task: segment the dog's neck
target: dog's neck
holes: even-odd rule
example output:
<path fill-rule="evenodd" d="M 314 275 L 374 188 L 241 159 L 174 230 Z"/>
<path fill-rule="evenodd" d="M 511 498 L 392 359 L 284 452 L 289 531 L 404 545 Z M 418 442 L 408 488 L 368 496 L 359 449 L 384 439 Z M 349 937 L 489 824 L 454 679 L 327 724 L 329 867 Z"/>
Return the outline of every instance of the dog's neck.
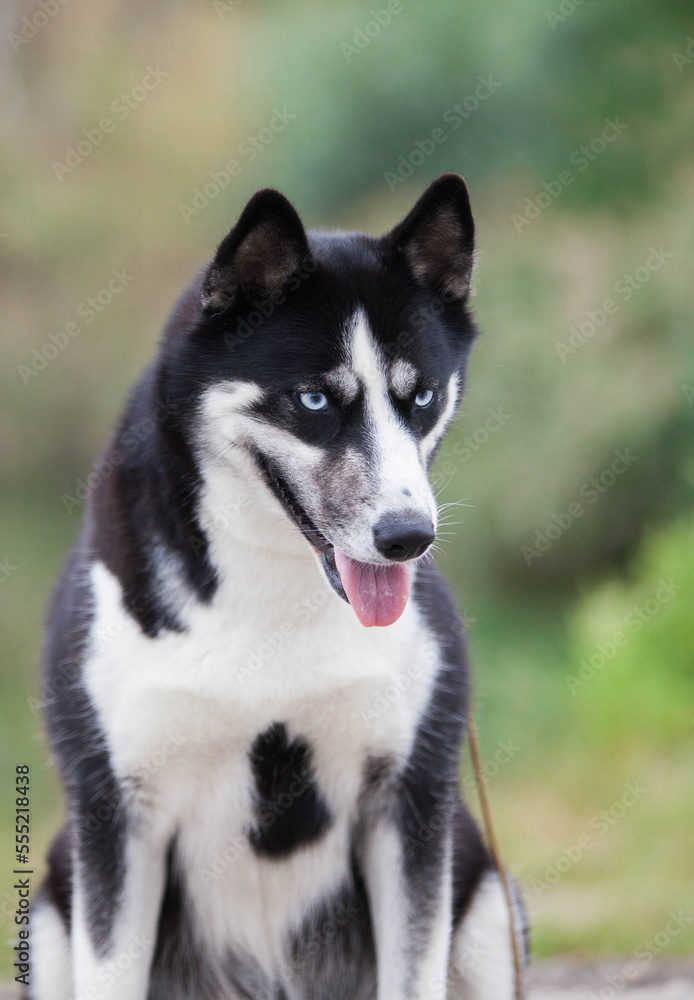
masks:
<path fill-rule="evenodd" d="M 231 459 L 203 464 L 203 483 L 198 514 L 201 527 L 208 541 L 210 560 L 218 575 L 220 587 L 242 603 L 257 601 L 283 604 L 307 599 L 312 601 L 319 595 L 328 592 L 331 601 L 337 599 L 320 568 L 319 560 L 298 528 L 281 509 L 260 478 L 249 456 L 237 453 Z"/>

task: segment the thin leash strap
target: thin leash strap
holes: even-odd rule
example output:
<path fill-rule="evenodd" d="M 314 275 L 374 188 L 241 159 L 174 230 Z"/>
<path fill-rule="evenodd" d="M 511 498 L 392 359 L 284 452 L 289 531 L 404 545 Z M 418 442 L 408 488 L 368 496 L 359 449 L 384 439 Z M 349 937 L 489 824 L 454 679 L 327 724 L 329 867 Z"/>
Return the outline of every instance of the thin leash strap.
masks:
<path fill-rule="evenodd" d="M 470 750 L 483 817 L 485 832 L 491 854 L 499 875 L 509 914 L 511 943 L 514 969 L 515 989 L 515 1000 L 524 1000 L 525 996 L 522 951 L 518 935 L 518 928 L 515 916 L 513 895 L 508 874 L 502 859 L 492 817 L 487 787 L 482 764 L 477 731 L 471 709 L 468 713 L 468 730 Z"/>

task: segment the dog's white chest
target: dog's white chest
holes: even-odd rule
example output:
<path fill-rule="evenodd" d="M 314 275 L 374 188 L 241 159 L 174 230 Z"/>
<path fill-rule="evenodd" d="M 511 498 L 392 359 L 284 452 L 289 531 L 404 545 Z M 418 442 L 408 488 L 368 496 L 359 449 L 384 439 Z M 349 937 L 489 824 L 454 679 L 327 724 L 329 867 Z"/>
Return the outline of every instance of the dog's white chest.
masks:
<path fill-rule="evenodd" d="M 406 760 L 439 661 L 436 647 L 413 605 L 391 630 L 365 630 L 331 593 L 310 611 L 304 604 L 268 605 L 257 619 L 227 612 L 222 595 L 208 607 L 198 605 L 187 612 L 187 630 L 149 640 L 121 609 L 119 584 L 102 565 L 93 570 L 96 609 L 94 635 L 105 635 L 107 622 L 121 622 L 112 640 L 97 642 L 85 670 L 85 679 L 106 734 L 114 767 L 121 778 L 136 779 L 139 792 L 174 838 L 201 929 L 215 946 L 243 948 L 274 967 L 281 958 L 278 951 L 314 902 L 339 889 L 348 872 L 351 837 L 367 769 L 372 762 Z M 287 826 L 298 840 L 296 848 L 282 853 Z M 274 760 L 279 760 L 280 774 L 273 772 Z"/>

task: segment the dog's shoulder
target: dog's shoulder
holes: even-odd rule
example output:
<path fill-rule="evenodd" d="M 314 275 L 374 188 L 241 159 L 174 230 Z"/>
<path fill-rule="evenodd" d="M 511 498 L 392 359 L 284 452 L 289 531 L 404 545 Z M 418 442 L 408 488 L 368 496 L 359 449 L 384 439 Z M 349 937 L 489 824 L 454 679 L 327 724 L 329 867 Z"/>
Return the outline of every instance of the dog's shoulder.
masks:
<path fill-rule="evenodd" d="M 427 628 L 435 637 L 442 651 L 442 658 L 445 662 L 458 667 L 462 673 L 466 673 L 468 668 L 468 653 L 464 622 L 459 612 L 455 597 L 449 584 L 441 570 L 431 561 L 427 561 L 418 567 L 414 585 L 413 596 L 422 615 Z"/>

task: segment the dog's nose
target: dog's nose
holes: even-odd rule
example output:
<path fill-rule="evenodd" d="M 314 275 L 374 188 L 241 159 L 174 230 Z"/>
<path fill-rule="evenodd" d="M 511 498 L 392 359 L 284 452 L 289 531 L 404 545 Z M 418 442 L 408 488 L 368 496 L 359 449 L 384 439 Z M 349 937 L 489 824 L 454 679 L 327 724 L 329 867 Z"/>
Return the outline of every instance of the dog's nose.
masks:
<path fill-rule="evenodd" d="M 423 554 L 435 539 L 435 533 L 433 523 L 428 519 L 422 518 L 410 519 L 397 516 L 390 516 L 382 519 L 374 528 L 374 536 L 375 546 L 382 555 L 389 559 L 397 561 L 404 561 L 417 558 Z"/>

